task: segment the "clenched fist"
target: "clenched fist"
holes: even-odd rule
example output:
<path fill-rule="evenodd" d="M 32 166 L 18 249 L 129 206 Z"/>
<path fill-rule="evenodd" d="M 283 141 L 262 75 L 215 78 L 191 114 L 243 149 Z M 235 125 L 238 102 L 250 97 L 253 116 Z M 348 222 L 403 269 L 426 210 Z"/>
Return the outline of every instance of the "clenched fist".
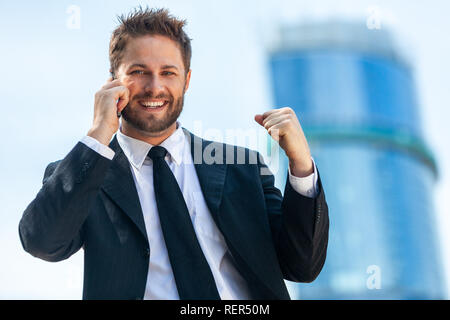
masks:
<path fill-rule="evenodd" d="M 113 81 L 110 77 L 106 83 L 95 95 L 94 110 L 94 117 L 93 124 L 87 135 L 93 137 L 103 144 L 108 145 L 114 133 L 118 130 L 119 122 L 118 113 L 122 111 L 128 103 L 129 99 L 129 90 L 117 79 Z"/>
<path fill-rule="evenodd" d="M 301 177 L 305 177 L 314 172 L 314 169 L 309 147 L 301 126 L 295 113 L 290 107 L 284 107 L 286 108 L 274 109 L 266 112 L 261 115 L 259 114 L 255 115 L 255 121 L 265 128 L 272 137 L 278 142 L 280 146 L 285 152 L 289 160 L 289 164 L 291 172 L 294 176 Z"/>

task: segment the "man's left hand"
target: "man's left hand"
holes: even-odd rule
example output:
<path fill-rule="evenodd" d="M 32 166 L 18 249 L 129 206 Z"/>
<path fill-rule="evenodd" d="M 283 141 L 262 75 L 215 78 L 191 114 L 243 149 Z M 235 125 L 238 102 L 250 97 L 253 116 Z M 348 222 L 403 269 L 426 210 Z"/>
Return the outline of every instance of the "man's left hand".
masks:
<path fill-rule="evenodd" d="M 266 112 L 261 115 L 259 114 L 255 115 L 255 121 L 265 128 L 271 136 L 271 137 L 277 141 L 288 157 L 291 174 L 298 177 L 305 177 L 314 172 L 314 169 L 308 144 L 299 121 L 294 111 L 288 107 L 278 109 L 274 109 Z"/>

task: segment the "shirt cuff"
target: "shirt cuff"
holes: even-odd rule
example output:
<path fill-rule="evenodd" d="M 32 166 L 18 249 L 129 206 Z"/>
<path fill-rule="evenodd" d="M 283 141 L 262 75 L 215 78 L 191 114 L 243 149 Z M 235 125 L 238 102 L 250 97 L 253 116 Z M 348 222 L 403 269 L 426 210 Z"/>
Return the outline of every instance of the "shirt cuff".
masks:
<path fill-rule="evenodd" d="M 289 181 L 293 189 L 298 193 L 306 197 L 312 198 L 316 197 L 318 193 L 317 186 L 317 181 L 318 177 L 317 173 L 317 169 L 313 158 L 311 158 L 313 162 L 313 166 L 314 172 L 308 176 L 304 177 L 297 177 L 291 174 L 290 168 L 288 168 Z"/>
<path fill-rule="evenodd" d="M 112 149 L 96 140 L 96 139 L 89 136 L 85 136 L 79 141 L 81 142 L 104 157 L 110 160 L 112 160 L 115 154 L 115 153 Z"/>

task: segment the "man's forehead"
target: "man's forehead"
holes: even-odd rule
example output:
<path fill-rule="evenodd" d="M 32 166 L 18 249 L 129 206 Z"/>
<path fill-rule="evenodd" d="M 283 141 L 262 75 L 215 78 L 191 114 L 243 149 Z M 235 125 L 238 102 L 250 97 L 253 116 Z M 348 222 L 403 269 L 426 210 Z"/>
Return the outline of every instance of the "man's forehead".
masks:
<path fill-rule="evenodd" d="M 140 65 L 143 67 L 160 67 L 175 66 L 178 70 L 182 65 L 182 58 L 180 49 L 176 42 L 166 37 L 158 35 L 153 35 L 151 36 L 143 36 L 130 39 L 126 47 L 123 58 L 122 63 L 128 67 L 135 65 Z"/>

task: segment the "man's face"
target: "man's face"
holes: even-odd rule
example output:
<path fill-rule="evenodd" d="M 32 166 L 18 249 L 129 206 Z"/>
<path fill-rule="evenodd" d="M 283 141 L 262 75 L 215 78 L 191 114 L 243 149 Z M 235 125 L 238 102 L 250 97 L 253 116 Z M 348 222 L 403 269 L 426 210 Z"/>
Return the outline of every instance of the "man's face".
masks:
<path fill-rule="evenodd" d="M 134 129 L 147 136 L 156 136 L 175 123 L 183 108 L 184 94 L 188 87 L 191 71 L 185 77 L 185 70 L 180 50 L 176 42 L 166 37 L 158 35 L 137 37 L 128 41 L 121 63 L 116 73 L 119 80 L 128 88 L 130 93 L 128 105 L 122 111 L 123 119 Z"/>

